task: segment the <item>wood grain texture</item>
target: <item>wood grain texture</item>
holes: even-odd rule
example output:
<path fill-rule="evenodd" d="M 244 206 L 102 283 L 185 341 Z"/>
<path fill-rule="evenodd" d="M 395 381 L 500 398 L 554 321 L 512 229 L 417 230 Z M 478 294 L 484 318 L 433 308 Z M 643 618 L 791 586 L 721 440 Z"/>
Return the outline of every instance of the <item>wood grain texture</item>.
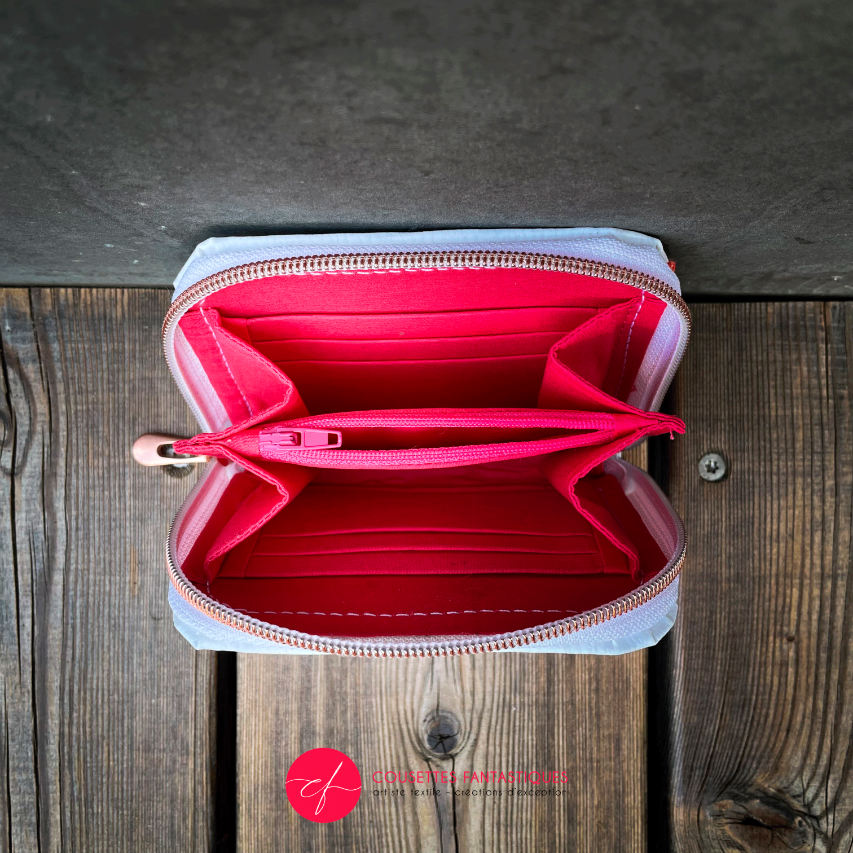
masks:
<path fill-rule="evenodd" d="M 135 465 L 128 454 L 131 440 L 144 430 L 185 431 L 191 419 L 169 380 L 158 345 L 158 328 L 169 297 L 161 291 L 100 291 L 6 290 L 0 296 L 2 360 L 0 519 L 0 650 L 3 699 L 0 718 L 0 851 L 202 851 L 210 846 L 212 779 L 210 695 L 213 687 L 213 656 L 194 653 L 173 630 L 167 605 L 162 543 L 169 518 L 190 484 Z"/>
<path fill-rule="evenodd" d="M 485 655 L 431 660 L 363 660 L 322 657 L 291 658 L 240 656 L 238 674 L 238 851 L 310 850 L 315 851 L 391 850 L 396 851 L 641 851 L 645 850 L 645 651 L 616 659 L 526 654 Z M 360 768 L 364 789 L 357 807 L 341 821 L 322 825 L 302 819 L 286 802 L 285 777 L 290 763 L 305 750 L 329 746 L 347 753 Z M 538 790 L 540 794 L 493 797 L 465 792 L 501 786 L 462 782 L 464 771 L 517 770 L 568 771 L 571 780 L 565 785 L 503 786 Z M 412 789 L 426 790 L 430 785 L 377 784 L 370 779 L 374 771 L 452 770 L 456 773 L 456 785 L 438 783 L 439 796 L 412 796 Z M 403 787 L 407 794 L 401 798 L 373 792 Z"/>
<path fill-rule="evenodd" d="M 690 426 L 687 436 L 675 445 L 671 491 L 689 529 L 689 557 L 682 578 L 680 615 L 669 647 L 670 687 L 671 825 L 674 849 L 688 851 L 849 851 L 853 845 L 853 654 L 853 568 L 851 564 L 851 500 L 853 496 L 853 433 L 850 408 L 853 359 L 853 308 L 850 304 L 778 303 L 696 306 L 696 330 L 676 387 L 676 408 Z M 713 484 L 699 479 L 696 462 L 708 450 L 724 452 L 730 463 L 729 479 Z"/>

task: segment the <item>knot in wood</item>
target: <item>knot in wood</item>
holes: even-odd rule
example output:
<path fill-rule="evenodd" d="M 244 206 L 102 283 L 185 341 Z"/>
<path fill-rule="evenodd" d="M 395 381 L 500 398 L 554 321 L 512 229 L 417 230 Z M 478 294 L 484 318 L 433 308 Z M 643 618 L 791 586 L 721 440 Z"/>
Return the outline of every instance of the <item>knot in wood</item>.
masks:
<path fill-rule="evenodd" d="M 706 810 L 715 839 L 727 850 L 734 843 L 736 849 L 771 851 L 790 853 L 815 853 L 825 850 L 823 834 L 820 830 L 816 819 L 779 793 L 763 789 L 755 789 L 747 791 L 728 791 Z"/>
<path fill-rule="evenodd" d="M 428 751 L 434 755 L 441 757 L 448 757 L 456 750 L 460 742 L 461 724 L 457 717 L 449 711 L 439 710 L 425 720 L 425 733 L 424 738 Z"/>

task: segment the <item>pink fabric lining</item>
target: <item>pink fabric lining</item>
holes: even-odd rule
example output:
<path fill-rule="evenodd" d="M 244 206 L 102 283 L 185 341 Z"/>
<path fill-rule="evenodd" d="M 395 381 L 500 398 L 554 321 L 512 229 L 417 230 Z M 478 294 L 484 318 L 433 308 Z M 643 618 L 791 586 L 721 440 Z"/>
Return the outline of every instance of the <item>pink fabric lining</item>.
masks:
<path fill-rule="evenodd" d="M 208 525 L 219 530 L 187 558 L 186 573 L 222 602 L 288 627 L 343 636 L 493 632 L 531 623 L 532 613 L 579 611 L 619 596 L 660 568 L 665 558 L 626 499 L 598 472 L 599 462 L 648 433 L 683 429 L 677 419 L 652 418 L 624 402 L 665 303 L 628 286 L 568 274 L 513 270 L 425 270 L 343 280 L 338 273 L 270 279 L 232 286 L 207 298 L 181 318 L 180 327 L 235 425 L 214 438 L 202 435 L 194 447 L 240 464 L 247 473 L 236 475 Z M 316 415 L 362 409 L 513 408 L 537 406 L 624 418 L 625 429 L 574 430 L 466 427 L 467 435 L 448 427 L 368 429 L 345 432 L 342 449 L 405 453 L 420 447 L 486 446 L 492 449 L 465 469 L 365 471 L 365 456 L 353 471 L 313 471 L 299 454 L 262 452 L 258 437 L 273 424 L 316 423 Z M 544 464 L 507 455 L 512 444 L 547 453 Z M 566 449 L 542 445 L 563 435 Z M 463 476 L 473 492 L 457 485 Z M 500 576 L 500 583 L 474 580 Z M 385 578 L 382 588 L 367 578 Z"/>

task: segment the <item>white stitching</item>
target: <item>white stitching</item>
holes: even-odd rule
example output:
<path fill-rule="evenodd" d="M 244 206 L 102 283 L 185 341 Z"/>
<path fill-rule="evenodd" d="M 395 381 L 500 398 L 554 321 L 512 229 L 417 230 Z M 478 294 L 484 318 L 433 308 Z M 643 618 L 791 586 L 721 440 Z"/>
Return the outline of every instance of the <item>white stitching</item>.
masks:
<path fill-rule="evenodd" d="M 326 616 L 387 617 L 385 618 L 416 616 L 414 617 L 433 616 L 462 615 L 484 613 L 552 613 L 575 614 L 578 612 L 560 609 L 510 609 L 500 608 L 496 609 L 458 610 L 444 611 L 385 613 L 359 612 L 342 612 L 271 610 L 250 610 L 239 608 L 232 608 L 242 613 L 251 614 L 268 614 Z"/>
<path fill-rule="evenodd" d="M 217 338 L 204 309 L 199 305 L 199 310 L 206 324 L 217 347 L 228 372 L 243 400 L 250 415 L 255 415 L 242 389 L 236 379 L 233 373 L 223 350 Z"/>
<path fill-rule="evenodd" d="M 626 345 L 625 354 L 622 367 L 616 389 L 618 391 L 622 384 L 627 366 L 627 361 L 629 352 L 630 342 L 634 326 L 644 304 L 645 292 L 641 290 L 641 296 L 640 301 L 630 326 L 626 341 Z"/>

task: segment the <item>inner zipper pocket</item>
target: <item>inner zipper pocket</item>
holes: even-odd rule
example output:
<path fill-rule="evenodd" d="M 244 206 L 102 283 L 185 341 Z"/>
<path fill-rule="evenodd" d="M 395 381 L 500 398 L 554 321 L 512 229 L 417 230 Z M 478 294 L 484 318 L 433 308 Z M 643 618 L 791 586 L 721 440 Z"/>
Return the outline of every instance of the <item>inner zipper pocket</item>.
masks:
<path fill-rule="evenodd" d="M 323 468 L 376 469 L 413 469 L 454 467 L 523 458 L 605 443 L 619 435 L 683 431 L 683 424 L 676 418 L 655 413 L 614 413 L 529 409 L 460 409 L 379 410 L 310 416 L 216 434 L 204 434 L 175 445 L 176 451 L 221 456 L 224 448 L 249 458 Z"/>

